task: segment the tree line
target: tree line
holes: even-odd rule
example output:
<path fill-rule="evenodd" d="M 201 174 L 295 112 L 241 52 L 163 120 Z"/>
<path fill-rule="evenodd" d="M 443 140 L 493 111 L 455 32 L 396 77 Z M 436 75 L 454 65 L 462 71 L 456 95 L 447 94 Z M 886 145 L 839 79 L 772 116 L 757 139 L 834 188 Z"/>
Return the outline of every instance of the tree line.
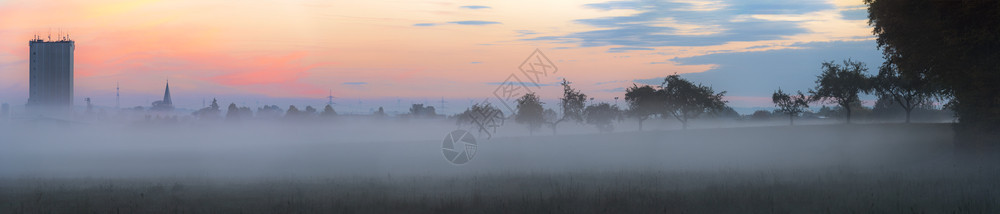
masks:
<path fill-rule="evenodd" d="M 936 101 L 948 101 L 944 106 L 957 115 L 956 138 L 959 147 L 980 149 L 989 147 L 1000 151 L 1000 83 L 1000 43 L 1000 1 L 957 0 L 952 1 L 870 0 L 864 0 L 868 7 L 869 21 L 885 60 L 875 75 L 869 75 L 867 67 L 862 63 L 848 59 L 839 64 L 832 61 L 821 63 L 821 73 L 816 80 L 816 87 L 803 92 L 787 93 L 779 88 L 771 95 L 778 112 L 788 116 L 791 125 L 796 117 L 805 113 L 810 103 L 834 104 L 838 109 L 830 110 L 825 107 L 821 110 L 842 112 L 848 124 L 861 105 L 860 93 L 877 95 L 876 109 L 897 105 L 905 112 L 905 122 L 909 123 L 915 110 L 926 108 Z M 708 87 L 695 84 L 671 74 L 660 86 L 634 85 L 626 90 L 627 110 L 617 110 L 624 115 L 637 119 L 641 131 L 643 121 L 657 117 L 674 117 L 686 128 L 690 120 L 706 113 L 726 113 L 725 102 L 721 99 L 725 92 L 715 93 Z M 586 114 L 579 118 L 579 96 L 566 90 L 569 85 L 564 81 L 564 97 L 559 101 L 565 115 L 553 118 L 550 110 L 542 110 L 539 98 L 534 94 L 526 94 L 517 101 L 518 107 L 514 117 L 516 122 L 528 124 L 533 131 L 548 123 L 555 133 L 558 124 L 565 121 L 589 120 Z"/>
<path fill-rule="evenodd" d="M 259 119 L 309 120 L 318 119 L 331 119 L 337 117 L 338 114 L 331 104 L 324 105 L 323 110 L 319 110 L 311 106 L 307 106 L 301 110 L 294 105 L 288 105 L 287 111 L 276 105 L 266 105 L 259 107 L 255 111 L 248 107 L 242 107 L 238 106 L 234 103 L 230 103 L 224 112 L 218 103 L 217 99 L 213 99 L 210 105 L 191 113 L 193 117 L 199 120 L 205 120 L 210 121 L 215 120 L 238 121 L 254 118 Z M 434 117 L 441 116 L 435 113 L 434 107 L 421 104 L 414 104 L 411 108 L 409 113 L 404 115 L 411 117 Z M 384 117 L 387 115 L 382 107 L 380 107 L 370 116 L 379 117 Z"/>
<path fill-rule="evenodd" d="M 898 105 L 905 113 L 905 123 L 910 123 L 913 110 L 931 104 L 935 101 L 943 101 L 949 98 L 941 89 L 930 83 L 927 79 L 920 76 L 909 75 L 900 71 L 896 65 L 890 61 L 883 63 L 876 75 L 869 75 L 867 66 L 862 62 L 847 59 L 840 64 L 830 61 L 821 64 L 821 74 L 817 76 L 815 88 L 808 90 L 808 96 L 799 91 L 794 94 L 788 94 L 779 89 L 772 94 L 772 101 L 777 108 L 777 112 L 789 115 L 790 124 L 794 124 L 794 118 L 809 108 L 809 103 L 816 102 L 833 104 L 843 112 L 846 123 L 850 123 L 854 111 L 862 109 L 859 94 L 872 94 L 877 95 L 876 107 L 886 107 L 886 105 Z"/>
<path fill-rule="evenodd" d="M 626 117 L 634 117 L 638 119 L 642 131 L 642 122 L 652 117 L 660 115 L 667 115 L 678 120 L 687 128 L 689 121 L 696 118 L 705 113 L 720 112 L 728 108 L 723 100 L 724 92 L 716 93 L 709 87 L 693 83 L 676 75 L 670 75 L 664 79 L 664 83 L 657 87 L 647 85 L 641 86 L 635 85 L 627 89 L 625 96 L 629 108 L 624 110 L 615 105 L 604 102 L 594 103 L 587 106 L 588 99 L 587 95 L 572 87 L 570 82 L 565 79 L 561 82 L 563 93 L 558 105 L 561 115 L 552 109 L 545 109 L 540 97 L 533 93 L 527 93 L 516 100 L 516 109 L 512 117 L 515 122 L 526 125 L 532 134 L 545 126 L 550 127 L 554 135 L 558 132 L 558 125 L 565 122 L 572 122 L 593 125 L 601 132 L 610 132 L 614 130 L 613 122 L 622 120 Z M 491 111 L 499 113 L 499 109 L 488 104 L 481 105 L 477 104 L 460 114 L 457 123 L 471 123 L 475 121 L 471 117 L 478 112 Z"/>
<path fill-rule="evenodd" d="M 725 91 L 716 92 L 711 87 L 689 81 L 675 74 L 665 77 L 660 85 L 633 85 L 627 89 L 624 95 L 627 106 L 626 110 L 604 102 L 587 105 L 588 96 L 576 89 L 565 79 L 561 82 L 563 93 L 557 106 L 561 116 L 552 109 L 545 109 L 540 97 L 533 93 L 527 93 L 516 100 L 516 109 L 511 118 L 517 123 L 526 125 L 532 134 L 547 125 L 556 135 L 560 123 L 569 122 L 593 125 L 601 132 L 614 131 L 614 122 L 628 117 L 638 121 L 638 130 L 643 130 L 643 122 L 652 118 L 669 118 L 679 121 L 683 129 L 687 129 L 691 121 L 705 115 L 719 116 L 726 115 L 739 115 L 724 101 Z M 822 107 L 818 114 L 831 117 L 842 115 L 846 123 L 851 123 L 851 119 L 859 110 L 869 114 L 873 111 L 861 105 L 860 94 L 877 94 L 876 110 L 887 111 L 896 105 L 905 112 L 905 123 L 911 123 L 911 113 L 916 109 L 924 108 L 929 109 L 929 104 L 949 98 L 941 89 L 924 77 L 908 75 L 890 60 L 883 64 L 876 75 L 870 75 L 867 66 L 861 62 L 848 59 L 839 64 L 833 61 L 820 63 L 820 72 L 815 81 L 816 86 L 804 92 L 787 93 L 779 88 L 772 95 L 772 101 L 776 108 L 773 114 L 785 114 L 789 119 L 789 124 L 793 125 L 796 117 L 817 114 L 809 111 L 810 103 L 834 104 L 835 108 Z M 475 112 L 502 112 L 497 108 L 488 104 L 477 104 L 456 116 L 459 124 L 476 122 L 472 117 Z M 757 111 L 751 117 L 769 118 L 772 113 L 765 111 Z M 500 113 L 500 119 L 507 119 Z"/>

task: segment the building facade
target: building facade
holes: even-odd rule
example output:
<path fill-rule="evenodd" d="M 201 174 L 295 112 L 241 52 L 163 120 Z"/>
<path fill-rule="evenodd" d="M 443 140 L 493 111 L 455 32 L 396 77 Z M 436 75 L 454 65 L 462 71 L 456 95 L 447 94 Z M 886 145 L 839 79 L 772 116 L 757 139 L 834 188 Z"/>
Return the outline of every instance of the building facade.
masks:
<path fill-rule="evenodd" d="M 68 109 L 72 108 L 74 97 L 74 58 L 75 42 L 66 37 L 58 40 L 43 40 L 37 37 L 29 42 L 30 49 L 29 74 L 29 96 L 27 107 L 33 109 L 58 109 L 63 108 Z"/>

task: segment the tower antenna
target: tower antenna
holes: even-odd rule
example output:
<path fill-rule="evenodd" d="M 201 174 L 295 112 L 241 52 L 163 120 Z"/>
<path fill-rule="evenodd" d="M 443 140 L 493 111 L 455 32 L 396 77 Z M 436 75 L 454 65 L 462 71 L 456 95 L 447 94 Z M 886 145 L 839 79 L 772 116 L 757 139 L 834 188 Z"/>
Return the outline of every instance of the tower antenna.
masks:
<path fill-rule="evenodd" d="M 332 105 L 331 106 L 335 104 L 333 101 L 333 99 L 336 97 L 332 96 L 332 89 L 330 89 L 329 96 L 326 98 L 330 99 L 328 101 L 328 105 Z"/>
<path fill-rule="evenodd" d="M 116 109 L 120 109 L 120 83 L 116 81 Z"/>

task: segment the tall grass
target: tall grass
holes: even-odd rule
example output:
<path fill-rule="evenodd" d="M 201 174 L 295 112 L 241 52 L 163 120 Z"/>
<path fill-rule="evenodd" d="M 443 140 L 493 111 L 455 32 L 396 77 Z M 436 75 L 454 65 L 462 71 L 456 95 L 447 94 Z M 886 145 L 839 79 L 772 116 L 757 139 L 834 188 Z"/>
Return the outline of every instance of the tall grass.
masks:
<path fill-rule="evenodd" d="M 480 174 L 454 177 L 432 176 L 404 176 L 313 178 L 281 178 L 257 180 L 230 180 L 185 178 L 163 179 L 112 179 L 90 178 L 65 179 L 26 178 L 0 180 L 0 213 L 654 213 L 680 213 L 1000 213 L 1000 202 L 996 195 L 1000 189 L 1000 167 L 987 164 L 969 167 L 943 164 L 904 169 L 862 169 L 843 167 L 803 170 L 771 170 L 755 171 L 732 169 L 722 169 L 714 171 L 621 171 L 562 173 L 512 173 Z"/>

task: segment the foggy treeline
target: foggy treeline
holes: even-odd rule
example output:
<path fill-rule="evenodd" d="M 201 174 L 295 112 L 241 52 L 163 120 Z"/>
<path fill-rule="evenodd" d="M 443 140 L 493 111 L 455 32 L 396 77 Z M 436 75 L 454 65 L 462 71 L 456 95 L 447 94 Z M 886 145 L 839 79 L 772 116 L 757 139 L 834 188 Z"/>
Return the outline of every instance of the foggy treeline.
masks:
<path fill-rule="evenodd" d="M 274 105 L 264 105 L 255 109 L 233 103 L 221 104 L 214 98 L 208 106 L 189 113 L 139 106 L 109 113 L 104 109 L 97 110 L 88 102 L 86 110 L 75 114 L 71 121 L 131 122 L 141 124 L 168 124 L 224 121 L 228 122 L 269 121 L 337 123 L 338 118 L 388 120 L 428 119 L 454 121 L 458 125 L 472 125 L 477 121 L 472 116 L 482 112 L 495 112 L 494 119 L 523 126 L 532 134 L 545 128 L 555 135 L 560 124 L 590 125 L 598 132 L 612 132 L 629 121 L 636 121 L 640 132 L 648 119 L 676 120 L 683 130 L 702 119 L 718 123 L 729 121 L 734 123 L 769 122 L 786 118 L 792 126 L 796 119 L 809 123 L 860 122 L 909 122 L 913 120 L 924 122 L 955 122 L 954 113 L 946 107 L 956 105 L 949 95 L 924 79 L 906 78 L 892 62 L 882 65 L 877 74 L 869 74 L 867 65 L 846 59 L 841 65 L 831 61 L 822 63 L 815 87 L 804 93 L 800 90 L 790 95 L 778 87 L 772 97 L 774 110 L 759 110 L 742 115 L 726 104 L 724 91 L 716 93 L 712 88 L 686 80 L 678 75 L 670 75 L 659 85 L 635 85 L 625 90 L 623 106 L 602 102 L 595 102 L 585 93 L 572 87 L 572 83 L 563 78 L 561 84 L 563 93 L 554 104 L 547 105 L 534 93 L 524 94 L 509 105 L 516 106 L 513 112 L 501 110 L 496 103 L 476 103 L 463 112 L 452 115 L 438 114 L 434 106 L 414 103 L 407 112 L 391 115 L 381 107 L 369 114 L 338 114 L 334 105 L 328 104 L 319 108 L 308 105 L 303 107 L 292 105 L 285 107 Z M 862 94 L 876 95 L 877 99 L 868 106 L 858 97 Z"/>
<path fill-rule="evenodd" d="M 798 213 L 997 213 L 1000 209 L 996 151 L 1000 150 L 999 72 L 1000 64 L 1000 1 L 938 1 L 866 0 L 870 21 L 885 60 L 881 65 L 869 65 L 849 59 L 818 63 L 813 88 L 773 88 L 772 107 L 740 115 L 726 100 L 726 93 L 676 74 L 666 76 L 660 85 L 632 84 L 612 103 L 598 102 L 567 79 L 561 79 L 561 96 L 546 99 L 535 93 L 509 94 L 511 99 L 477 103 L 456 114 L 444 115 L 428 104 L 414 104 L 404 113 L 390 114 L 380 107 L 369 114 L 338 114 L 336 105 L 300 106 L 270 104 L 254 108 L 214 100 L 206 107 L 192 111 L 171 110 L 163 104 L 105 111 L 90 105 L 68 117 L 5 114 L 0 121 L 0 213 L 473 213 L 489 212 L 506 213 Z M 451 135 L 455 129 L 466 130 L 475 138 L 460 138 L 469 161 L 458 165 L 445 157 L 446 145 L 458 144 Z M 861 100 L 864 95 L 876 96 L 876 100 Z"/>

